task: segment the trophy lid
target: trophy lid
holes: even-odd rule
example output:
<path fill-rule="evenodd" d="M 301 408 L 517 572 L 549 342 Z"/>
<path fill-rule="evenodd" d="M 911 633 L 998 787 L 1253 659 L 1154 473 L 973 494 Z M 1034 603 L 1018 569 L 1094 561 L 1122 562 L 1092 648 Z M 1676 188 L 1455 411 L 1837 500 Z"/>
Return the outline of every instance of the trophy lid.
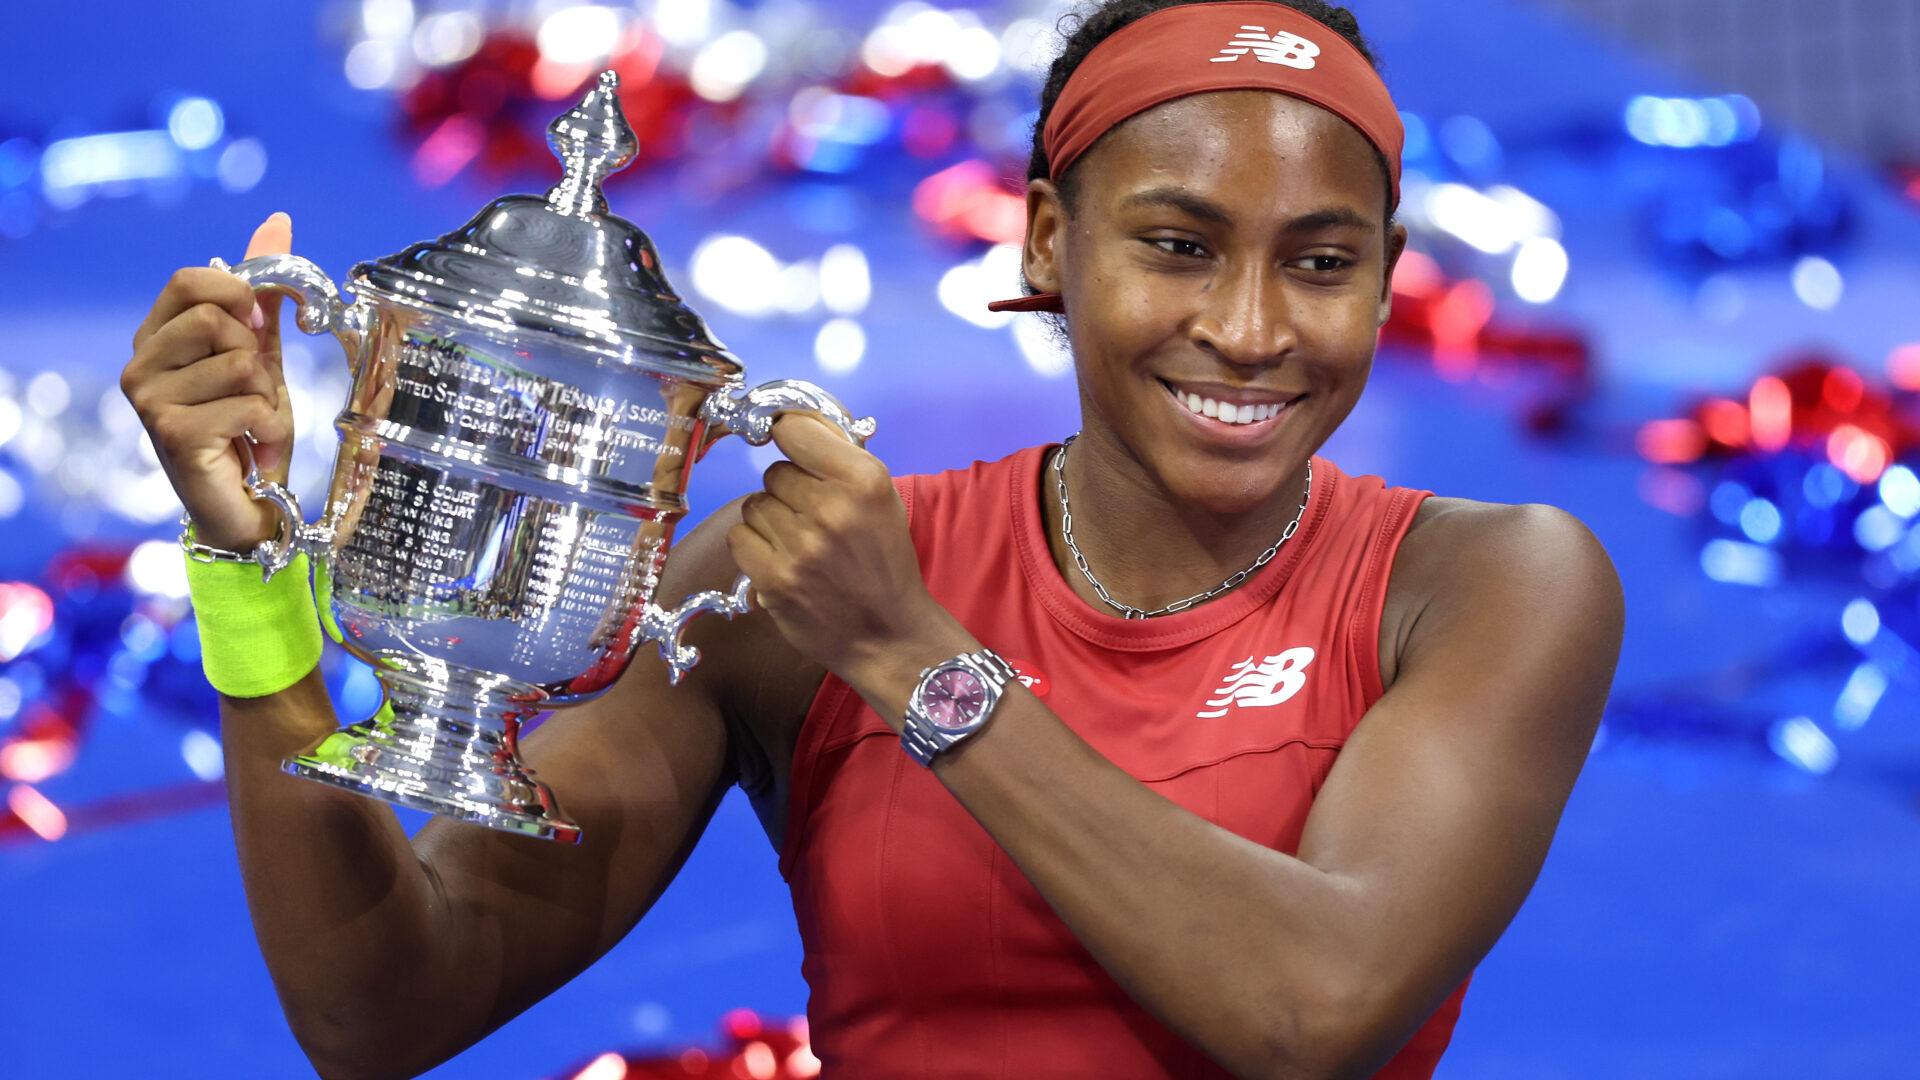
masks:
<path fill-rule="evenodd" d="M 584 99 L 548 126 L 548 144 L 565 166 L 565 176 L 543 196 L 510 195 L 495 199 L 459 230 L 353 269 L 353 278 L 403 302 L 441 309 L 466 321 L 506 331 L 527 330 L 554 334 L 613 359 L 641 366 L 681 367 L 684 374 L 723 378 L 738 374 L 742 365 L 711 335 L 702 318 L 684 305 L 667 281 L 652 240 L 634 224 L 610 212 L 600 185 L 605 176 L 628 165 L 639 146 L 617 97 L 618 75 L 606 70 Z"/>

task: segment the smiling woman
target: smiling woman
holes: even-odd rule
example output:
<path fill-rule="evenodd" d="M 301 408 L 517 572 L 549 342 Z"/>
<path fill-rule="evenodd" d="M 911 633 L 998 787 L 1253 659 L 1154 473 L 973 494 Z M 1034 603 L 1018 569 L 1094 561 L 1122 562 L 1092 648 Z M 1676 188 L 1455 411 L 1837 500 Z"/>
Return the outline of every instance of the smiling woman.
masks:
<path fill-rule="evenodd" d="M 677 689 L 645 662 L 521 747 L 585 833 L 573 849 L 436 819 L 411 840 L 385 806 L 279 775 L 279 760 L 337 727 L 318 674 L 261 697 L 223 696 L 223 740 L 237 844 L 257 934 L 294 1031 L 325 1077 L 408 1076 L 452 1055 L 581 971 L 629 930 L 667 886 L 729 785 L 746 790 L 776 846 L 804 943 L 813 1048 L 829 1077 L 1429 1077 L 1447 1044 L 1469 977 L 1530 890 L 1597 726 L 1624 617 L 1612 565 L 1586 528 L 1557 509 L 1476 504 L 1348 475 L 1318 453 L 1364 390 L 1406 232 L 1395 224 L 1401 126 L 1349 13 L 1309 1 L 1108 0 L 1078 23 L 1048 80 L 1027 196 L 1026 298 L 1001 305 L 1063 318 L 1077 373 L 1084 425 L 1077 438 L 942 475 L 903 477 L 810 413 L 781 417 L 764 486 L 678 541 L 657 591 L 670 598 L 752 575 L 759 610 L 689 631 L 707 658 Z M 203 543 L 245 551 L 268 534 L 241 487 L 231 436 L 248 429 L 277 461 L 288 439 L 275 310 L 226 273 L 189 268 L 157 300 L 123 379 Z M 263 621 L 248 648 L 278 646 L 302 628 Z M 288 224 L 276 216 L 249 252 L 286 251 Z"/>
<path fill-rule="evenodd" d="M 1155 485 L 1217 514 L 1258 514 L 1282 488 L 1298 489 L 1308 456 L 1330 436 L 1357 402 L 1370 368 L 1376 331 L 1386 315 L 1391 270 L 1405 237 L 1378 214 L 1386 184 L 1363 137 L 1342 119 L 1297 98 L 1253 89 L 1187 96 L 1156 107 L 1114 131 L 1079 163 L 1071 205 L 1043 180 L 1032 183 L 1028 279 L 1061 297 L 1088 418 L 1085 456 L 1185 441 L 1187 453 L 1132 453 Z M 1275 152 L 1249 153 L 1249 144 L 1271 146 Z M 1247 411 L 1273 415 L 1251 424 Z"/>
<path fill-rule="evenodd" d="M 817 1054 L 850 1075 L 1429 1076 L 1448 1042 L 1470 971 L 1509 921 L 1532 883 L 1602 710 L 1622 630 L 1620 592 L 1607 557 L 1583 526 L 1553 508 L 1479 505 L 1347 476 L 1316 453 L 1355 406 L 1365 386 L 1406 232 L 1396 224 L 1401 124 L 1350 14 L 1318 3 L 1110 1 L 1084 16 L 1047 80 L 1029 176 L 1024 298 L 992 305 L 1059 319 L 1075 360 L 1084 426 L 1078 437 L 964 472 L 898 480 L 929 599 L 838 662 L 818 649 L 850 609 L 821 586 L 768 602 L 790 641 L 830 668 L 794 746 L 782 856 L 806 943 Z M 772 518 L 813 498 L 770 475 L 767 512 L 750 499 L 733 547 L 744 562 L 806 533 Z M 1018 689 L 973 696 L 963 710 L 931 691 L 987 646 L 1004 654 Z M 898 730 L 941 785 L 904 771 L 878 735 Z M 983 665 L 968 686 L 996 683 Z"/>

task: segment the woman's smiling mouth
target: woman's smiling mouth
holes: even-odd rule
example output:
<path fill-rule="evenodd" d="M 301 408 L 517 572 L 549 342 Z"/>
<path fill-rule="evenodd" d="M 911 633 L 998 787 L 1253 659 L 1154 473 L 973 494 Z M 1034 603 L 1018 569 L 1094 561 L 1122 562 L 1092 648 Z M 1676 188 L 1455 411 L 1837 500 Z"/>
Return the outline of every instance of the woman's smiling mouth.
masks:
<path fill-rule="evenodd" d="M 1224 425 L 1243 426 L 1262 425 L 1277 418 L 1306 395 L 1302 394 L 1288 396 L 1274 392 L 1249 389 L 1231 390 L 1211 384 L 1181 385 L 1162 379 L 1162 383 L 1173 397 L 1192 415 Z"/>

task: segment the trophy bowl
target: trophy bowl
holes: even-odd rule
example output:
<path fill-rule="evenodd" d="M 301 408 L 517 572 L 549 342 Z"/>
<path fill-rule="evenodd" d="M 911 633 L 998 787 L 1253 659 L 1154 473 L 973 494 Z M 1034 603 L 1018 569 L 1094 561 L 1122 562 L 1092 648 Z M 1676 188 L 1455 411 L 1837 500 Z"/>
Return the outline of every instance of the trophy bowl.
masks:
<path fill-rule="evenodd" d="M 822 388 L 787 379 L 744 390 L 743 369 L 669 287 L 649 237 L 609 211 L 599 183 L 631 160 L 637 146 L 617 99 L 618 76 L 607 71 L 580 103 L 553 122 L 548 138 L 567 173 L 546 195 L 496 198 L 460 230 L 351 270 L 351 303 L 313 263 L 288 254 L 251 259 L 229 269 L 256 289 L 298 299 L 301 330 L 335 335 L 350 358 L 352 387 L 336 423 L 341 439 L 321 520 L 309 526 L 286 488 L 250 473 L 249 491 L 279 509 L 283 529 L 253 553 L 269 578 L 303 551 L 312 557 L 316 601 L 330 636 L 372 667 L 387 696 L 382 709 L 283 763 L 287 772 L 413 808 L 526 835 L 575 843 L 581 831 L 516 753 L 521 722 L 537 713 L 592 700 L 616 680 L 642 644 L 656 642 L 675 684 L 699 656 L 678 640 L 685 622 L 705 610 L 731 617 L 746 610 L 749 582 L 741 575 L 728 592 L 702 592 L 667 610 L 653 599 L 699 447 L 724 431 L 764 444 L 780 412 L 815 409 L 860 442 L 874 432 Z"/>

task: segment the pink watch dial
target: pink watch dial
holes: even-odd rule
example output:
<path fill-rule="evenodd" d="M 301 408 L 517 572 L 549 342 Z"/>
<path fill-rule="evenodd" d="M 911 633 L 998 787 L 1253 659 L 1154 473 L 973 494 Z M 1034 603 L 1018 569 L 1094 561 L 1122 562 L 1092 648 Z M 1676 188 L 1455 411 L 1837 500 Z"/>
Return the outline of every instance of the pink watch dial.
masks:
<path fill-rule="evenodd" d="M 938 673 L 926 684 L 922 692 L 922 707 L 928 718 L 938 727 L 949 730 L 965 728 L 983 716 L 987 697 L 985 688 L 976 675 L 964 669 L 949 669 Z"/>

